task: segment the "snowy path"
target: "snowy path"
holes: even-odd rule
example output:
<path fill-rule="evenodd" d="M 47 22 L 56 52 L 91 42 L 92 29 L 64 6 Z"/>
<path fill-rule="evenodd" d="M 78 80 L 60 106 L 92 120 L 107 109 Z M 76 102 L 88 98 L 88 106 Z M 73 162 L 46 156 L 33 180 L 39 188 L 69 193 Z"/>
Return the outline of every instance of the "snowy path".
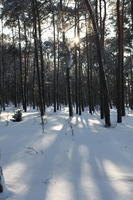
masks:
<path fill-rule="evenodd" d="M 68 114 L 64 108 L 64 111 L 53 114 L 52 112 L 48 112 L 45 127 L 45 133 L 42 134 L 39 118 L 37 112 L 29 112 L 24 115 L 24 119 L 22 122 L 18 123 L 9 122 L 8 126 L 5 125 L 6 113 L 1 117 L 0 128 L 0 143 L 1 161 L 7 186 L 11 193 L 8 200 L 133 200 L 133 162 L 132 158 L 133 152 L 133 115 L 131 114 L 124 119 L 124 123 L 114 128 L 104 128 L 102 122 L 99 120 L 97 115 L 91 116 L 86 113 L 81 117 L 76 116 L 72 119 L 71 124 L 72 128 L 68 122 Z M 75 134 L 72 136 L 72 129 Z"/>

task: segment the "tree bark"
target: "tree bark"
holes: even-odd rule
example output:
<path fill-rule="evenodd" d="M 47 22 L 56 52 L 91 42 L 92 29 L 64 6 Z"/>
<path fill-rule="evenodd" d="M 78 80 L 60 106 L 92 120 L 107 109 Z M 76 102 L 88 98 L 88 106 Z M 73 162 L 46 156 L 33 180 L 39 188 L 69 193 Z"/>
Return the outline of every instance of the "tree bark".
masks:
<path fill-rule="evenodd" d="M 19 60 L 20 74 L 20 85 L 21 95 L 21 99 L 23 107 L 24 110 L 24 97 L 23 82 L 23 76 L 22 61 L 22 54 L 21 39 L 21 31 L 20 20 L 18 16 L 18 26 L 19 40 Z"/>
<path fill-rule="evenodd" d="M 55 14 L 53 10 L 53 29 L 54 43 L 54 50 L 53 48 L 54 54 L 54 78 L 53 85 L 53 89 L 54 97 L 53 95 L 54 99 L 54 112 L 56 112 L 56 41 L 55 30 L 56 32 L 55 23 Z"/>
<path fill-rule="evenodd" d="M 3 191 L 2 178 L 3 174 L 2 173 L 2 168 L 0 166 L 0 193 L 4 192 Z"/>
<path fill-rule="evenodd" d="M 117 59 L 117 71 L 116 75 L 117 79 L 117 122 L 120 123 L 122 122 L 122 114 L 123 116 L 125 115 L 124 98 L 124 84 L 123 67 L 123 12 L 121 7 L 121 3 L 120 0 L 117 0 L 117 5 L 116 3 L 117 11 L 117 52 L 118 50 Z"/>
<path fill-rule="evenodd" d="M 40 74 L 39 65 L 38 50 L 38 42 L 37 37 L 38 39 L 37 30 L 37 19 L 35 7 L 35 3 L 34 0 L 32 0 L 32 7 L 34 22 L 33 20 L 34 32 L 34 41 L 35 51 L 34 49 L 35 57 L 35 63 L 37 71 L 38 86 L 39 98 L 39 104 L 41 116 L 41 120 L 42 118 L 42 117 L 44 114 L 43 104 L 42 100 L 42 96 L 41 83 Z"/>
<path fill-rule="evenodd" d="M 76 110 L 76 114 L 78 114 L 78 70 L 77 55 L 77 47 L 75 42 L 75 56 L 74 54 L 75 58 L 75 98 Z M 77 35 L 77 4 L 76 0 L 75 1 L 75 20 L 74 35 L 75 39 Z"/>
<path fill-rule="evenodd" d="M 68 96 L 69 110 L 69 115 L 70 117 L 73 116 L 72 103 L 71 99 L 71 95 L 70 82 L 70 69 L 67 65 L 66 73 L 67 81 L 67 92 Z"/>
<path fill-rule="evenodd" d="M 103 66 L 102 55 L 100 42 L 100 38 L 97 25 L 95 20 L 95 16 L 94 15 L 89 1 L 88 0 L 84 0 L 87 8 L 89 12 L 92 22 L 93 27 L 95 34 L 95 38 L 97 49 L 97 54 L 99 66 L 99 70 L 100 82 L 100 86 L 103 93 L 104 105 L 105 121 L 105 126 L 109 127 L 111 125 L 110 118 L 109 102 L 108 98 L 108 94 L 106 82 Z"/>
<path fill-rule="evenodd" d="M 42 100 L 44 112 L 45 112 L 45 68 L 43 55 L 42 40 L 42 35 L 41 26 L 40 22 L 41 24 L 40 18 L 39 7 L 38 9 L 37 1 L 35 0 L 36 6 L 37 20 L 38 24 L 38 28 L 39 42 L 40 57 L 41 65 L 41 81 L 42 89 L 41 87 L 42 91 Z"/>

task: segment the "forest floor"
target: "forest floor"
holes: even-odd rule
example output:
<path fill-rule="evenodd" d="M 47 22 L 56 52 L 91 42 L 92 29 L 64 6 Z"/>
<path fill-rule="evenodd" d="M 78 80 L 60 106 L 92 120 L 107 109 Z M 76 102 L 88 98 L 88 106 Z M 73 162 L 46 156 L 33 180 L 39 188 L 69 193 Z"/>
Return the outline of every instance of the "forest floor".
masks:
<path fill-rule="evenodd" d="M 104 128 L 104 121 L 100 120 L 98 113 L 93 115 L 88 114 L 87 111 L 80 117 L 76 115 L 70 120 L 68 117 L 68 109 L 64 108 L 56 113 L 53 113 L 53 109 L 48 109 L 45 120 L 44 133 L 42 131 L 39 115 L 37 111 L 30 110 L 26 113 L 23 113 L 23 122 L 12 122 L 10 119 L 13 113 L 9 107 L 6 112 L 3 112 L 0 116 L 0 165 L 2 166 L 7 190 L 2 194 L 0 194 L 0 200 L 6 199 L 11 200 L 133 200 L 133 113 L 128 112 L 126 117 L 123 118 L 123 124 L 116 124 L 116 110 L 111 110 L 112 122 L 112 127 L 108 128 Z"/>

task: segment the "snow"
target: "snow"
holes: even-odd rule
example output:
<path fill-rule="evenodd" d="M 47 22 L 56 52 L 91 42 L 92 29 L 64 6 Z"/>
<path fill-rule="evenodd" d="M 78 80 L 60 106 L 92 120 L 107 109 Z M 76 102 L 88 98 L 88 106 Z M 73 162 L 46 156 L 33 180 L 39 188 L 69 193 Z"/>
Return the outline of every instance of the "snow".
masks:
<path fill-rule="evenodd" d="M 104 121 L 99 119 L 99 113 L 90 116 L 87 111 L 81 116 L 75 115 L 73 118 L 69 119 L 68 114 L 68 109 L 64 108 L 56 113 L 50 108 L 47 111 L 45 119 L 44 133 L 43 133 L 38 111 L 34 111 L 29 109 L 27 113 L 23 113 L 23 122 L 15 122 L 9 121 L 13 113 L 13 108 L 8 108 L 7 111 L 3 112 L 0 117 L 0 154 L 1 156 L 0 165 L 3 169 L 4 178 L 6 183 L 6 187 L 4 193 L 0 195 L 0 200 L 8 199 L 9 200 L 133 200 L 133 162 L 132 158 L 133 152 L 133 113 L 131 112 L 127 113 L 127 116 L 123 118 L 123 124 L 116 124 L 116 111 L 112 110 L 111 114 L 112 118 L 112 128 L 104 128 Z"/>

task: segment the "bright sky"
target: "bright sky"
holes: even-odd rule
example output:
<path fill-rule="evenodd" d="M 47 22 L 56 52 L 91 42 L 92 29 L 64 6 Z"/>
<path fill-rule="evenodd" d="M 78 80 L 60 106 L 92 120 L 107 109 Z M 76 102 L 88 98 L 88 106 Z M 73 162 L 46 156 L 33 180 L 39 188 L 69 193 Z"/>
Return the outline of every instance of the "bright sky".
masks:
<path fill-rule="evenodd" d="M 44 41 L 48 40 L 52 38 L 53 38 L 53 29 L 52 25 L 48 24 L 44 24 L 44 30 L 42 27 L 42 37 Z M 109 37 L 112 37 L 114 35 L 113 26 L 110 26 L 109 21 L 109 19 L 108 19 L 111 12 L 112 12 L 112 8 L 108 6 L 108 2 L 107 5 L 107 10 L 108 8 L 107 15 L 107 20 L 106 25 L 108 29 L 109 27 Z M 68 31 L 67 30 L 66 37 L 70 39 L 70 41 L 74 39 L 74 30 L 73 28 L 71 29 Z M 6 27 L 4 27 L 4 33 L 7 34 L 11 35 L 11 31 Z M 85 31 L 82 27 L 80 35 L 81 38 L 85 36 Z M 2 30 L 1 22 L 0 23 L 0 34 Z M 68 0 L 66 3 L 67 3 L 70 1 Z M 72 5 L 74 3 L 73 1 Z"/>

